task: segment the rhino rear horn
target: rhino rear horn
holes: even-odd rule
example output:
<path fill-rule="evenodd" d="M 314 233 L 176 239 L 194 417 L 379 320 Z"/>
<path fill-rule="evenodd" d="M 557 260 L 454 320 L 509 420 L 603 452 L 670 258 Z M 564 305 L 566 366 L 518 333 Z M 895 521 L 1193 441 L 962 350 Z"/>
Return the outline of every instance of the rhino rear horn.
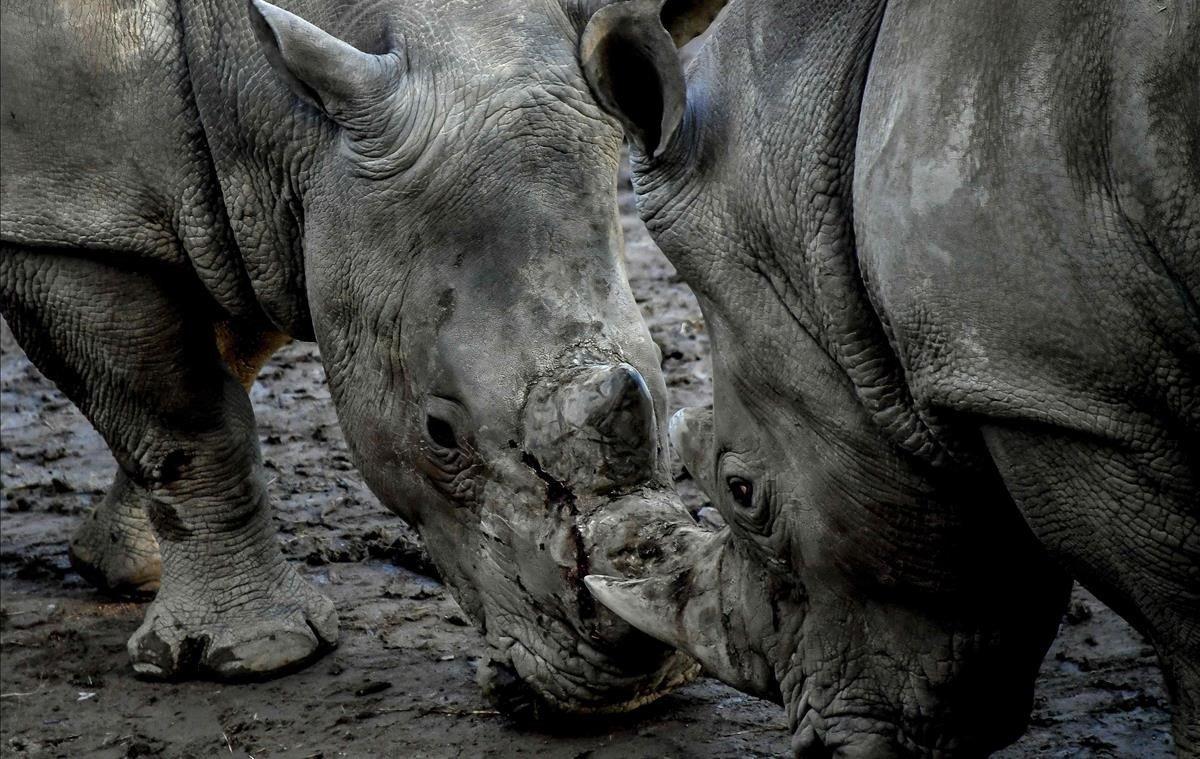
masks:
<path fill-rule="evenodd" d="M 371 99 L 385 94 L 384 88 L 394 80 L 395 56 L 365 53 L 294 14 L 263 0 L 249 0 L 249 15 L 257 38 L 266 57 L 276 71 L 295 93 L 343 126 L 353 126 L 358 111 Z"/>
<path fill-rule="evenodd" d="M 660 464 L 658 429 L 653 397 L 643 377 L 628 363 L 609 365 L 583 365 L 532 389 L 525 410 L 525 446 L 547 471 L 571 486 L 582 486 L 593 492 L 604 493 L 645 483 L 654 477 Z"/>
<path fill-rule="evenodd" d="M 689 474 L 704 493 L 713 502 L 717 501 L 717 492 L 715 480 L 715 463 L 713 453 L 713 413 L 711 408 L 692 407 L 681 409 L 672 416 L 669 422 L 669 437 L 672 448 Z"/>

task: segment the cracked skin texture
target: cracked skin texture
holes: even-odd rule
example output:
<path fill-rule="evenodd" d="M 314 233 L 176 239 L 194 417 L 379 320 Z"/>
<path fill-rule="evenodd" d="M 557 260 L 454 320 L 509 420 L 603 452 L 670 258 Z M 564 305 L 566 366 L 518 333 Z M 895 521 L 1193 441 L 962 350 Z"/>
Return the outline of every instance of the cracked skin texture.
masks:
<path fill-rule="evenodd" d="M 1196 403 L 1200 358 L 1196 263 L 1200 258 L 1200 102 L 1195 89 L 1200 12 L 1195 2 L 1170 3 L 1162 12 L 1141 3 L 1024 2 L 905 3 L 748 0 L 730 7 L 688 73 L 688 111 L 674 140 L 660 157 L 634 156 L 640 210 L 657 242 L 698 296 L 714 345 L 714 407 L 711 423 L 692 410 L 680 425 L 681 448 L 731 528 L 710 572 L 680 575 L 691 590 L 644 596 L 660 584 L 613 586 L 614 607 L 687 650 L 693 637 L 713 651 L 704 620 L 724 631 L 716 673 L 737 686 L 785 701 L 797 756 L 976 756 L 1014 740 L 1027 718 L 1036 668 L 1055 630 L 1068 581 L 1060 566 L 1115 607 L 1156 644 L 1172 698 L 1178 752 L 1197 752 L 1200 597 L 1200 423 Z M 715 577 L 718 594 L 696 578 Z"/>
<path fill-rule="evenodd" d="M 924 2 L 887 17 L 866 100 L 856 188 L 862 264 L 920 404 L 968 419 L 1035 535 L 1075 576 L 1150 638 L 1159 652 L 1174 705 L 1177 749 L 1183 756 L 1200 752 L 1200 281 L 1200 98 L 1195 85 L 1200 59 L 1200 4 L 1184 1 L 1158 9 L 1130 2 L 1035 4 L 1011 1 L 944 18 Z M 919 34 L 931 44 L 924 56 L 900 49 L 898 41 Z M 1002 23 L 1009 33 L 990 35 L 979 30 L 988 29 Z M 912 208 L 902 211 L 894 200 L 904 194 Z"/>
<path fill-rule="evenodd" d="M 580 533 L 611 499 L 654 497 L 642 513 L 688 519 L 678 500 L 660 497 L 670 486 L 665 457 L 665 393 L 658 358 L 624 277 L 615 184 L 621 132 L 590 95 L 576 56 L 584 3 L 295 2 L 306 22 L 271 6 L 234 1 L 18 2 L 4 4 L 1 284 L 4 316 L 33 362 L 79 406 L 109 443 L 121 472 L 97 516 L 76 539 L 75 562 L 101 584 L 118 591 L 151 591 L 161 563 L 161 586 L 129 648 L 136 670 L 150 676 L 264 676 L 302 664 L 338 639 L 334 608 L 283 561 L 273 534 L 254 422 L 245 389 L 263 360 L 283 339 L 318 340 L 335 404 L 356 463 L 380 499 L 418 529 L 460 605 L 489 636 L 498 668 L 512 668 L 526 687 L 517 700 L 540 698 L 569 711 L 611 711 L 634 707 L 695 674 L 696 665 L 592 605 L 581 584 Z M 587 386 L 563 378 L 581 365 L 639 377 L 609 420 L 591 420 L 585 449 L 606 456 L 608 428 L 628 451 L 627 432 L 640 430 L 647 464 L 600 485 L 582 475 L 569 481 L 581 510 L 544 510 L 548 484 L 519 460 L 528 393 L 539 381 L 587 396 Z M 567 483 L 571 463 L 540 455 L 545 472 Z M 605 557 L 607 535 L 593 530 L 586 551 Z"/>
<path fill-rule="evenodd" d="M 153 502 L 146 492 L 134 485 L 119 468 L 106 496 L 91 512 L 70 540 L 69 556 L 73 567 L 93 585 L 111 595 L 137 597 L 151 596 L 158 590 L 161 576 L 161 559 L 156 538 L 146 514 Z M 262 367 L 275 351 L 291 340 L 284 334 L 275 330 L 235 332 L 237 325 L 227 321 L 215 324 L 216 345 L 222 360 L 248 392 Z"/>

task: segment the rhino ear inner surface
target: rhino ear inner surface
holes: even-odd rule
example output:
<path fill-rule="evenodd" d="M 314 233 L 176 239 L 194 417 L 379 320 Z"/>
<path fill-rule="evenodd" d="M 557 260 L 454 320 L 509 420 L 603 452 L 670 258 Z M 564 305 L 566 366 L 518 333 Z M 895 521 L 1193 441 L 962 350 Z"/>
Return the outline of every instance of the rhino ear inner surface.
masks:
<path fill-rule="evenodd" d="M 622 123 L 631 139 L 643 153 L 659 155 L 681 121 L 686 101 L 686 88 L 676 46 L 660 18 L 660 0 L 625 0 L 600 8 L 589 21 L 580 40 L 580 57 L 586 78 L 599 103 Z"/>
<path fill-rule="evenodd" d="M 264 0 L 249 0 L 249 14 L 256 36 L 267 59 L 295 93 L 337 120 L 345 118 L 347 106 L 368 92 L 382 73 L 381 56 L 365 53 L 299 17 Z"/>
<path fill-rule="evenodd" d="M 677 46 L 681 47 L 705 31 L 729 0 L 666 0 L 663 4 L 661 16 L 664 27 L 668 30 Z"/>

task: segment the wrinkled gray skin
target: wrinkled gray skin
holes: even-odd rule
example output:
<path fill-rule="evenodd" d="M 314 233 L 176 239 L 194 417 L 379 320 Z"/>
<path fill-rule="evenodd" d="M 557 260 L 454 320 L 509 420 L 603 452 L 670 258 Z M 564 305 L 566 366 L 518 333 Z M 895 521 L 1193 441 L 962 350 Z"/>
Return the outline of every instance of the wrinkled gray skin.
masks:
<path fill-rule="evenodd" d="M 556 2 L 289 2 L 305 20 L 266 3 L 211 0 L 121 2 L 17 0 L 3 4 L 3 251 L 0 261 L 3 312 L 30 358 L 74 400 L 107 440 L 121 468 L 112 490 L 71 544 L 76 566 L 99 585 L 119 592 L 160 590 L 128 646 L 135 670 L 148 676 L 265 676 L 299 665 L 338 639 L 335 609 L 284 561 L 274 538 L 247 386 L 272 351 L 289 338 L 318 341 L 341 422 L 364 477 L 383 502 L 417 527 L 459 603 L 485 632 L 492 659 L 480 672 L 485 688 L 514 713 L 542 704 L 577 712 L 616 711 L 641 704 L 696 673 L 696 664 L 597 607 L 581 582 L 587 573 L 645 570 L 635 543 L 638 520 L 688 521 L 668 485 L 663 382 L 658 357 L 624 278 L 615 187 L 621 127 L 598 106 L 582 74 L 576 50 L 592 8 Z M 678 3 L 680 22 L 696 23 Z"/>
<path fill-rule="evenodd" d="M 1070 581 L 1058 563 L 1147 634 L 1159 652 L 1174 705 L 1177 749 L 1189 757 L 1200 751 L 1200 311 L 1200 8 L 1196 3 L 977 1 L 951 3 L 824 0 L 743 0 L 729 7 L 687 77 L 688 108 L 676 136 L 661 155 L 634 161 L 642 214 L 659 244 L 698 295 L 714 342 L 714 411 L 685 410 L 672 421 L 672 441 L 730 525 L 719 535 L 681 534 L 674 548 L 692 555 L 687 571 L 636 581 L 588 578 L 601 601 L 641 628 L 692 653 L 726 682 L 786 703 L 797 757 L 980 756 L 1015 739 L 1027 721 L 1034 677 L 1060 616 Z"/>

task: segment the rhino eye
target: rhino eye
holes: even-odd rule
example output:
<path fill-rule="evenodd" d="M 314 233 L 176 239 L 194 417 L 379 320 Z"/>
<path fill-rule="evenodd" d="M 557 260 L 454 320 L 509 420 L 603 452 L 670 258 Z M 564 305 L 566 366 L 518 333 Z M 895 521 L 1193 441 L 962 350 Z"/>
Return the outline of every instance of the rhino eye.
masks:
<path fill-rule="evenodd" d="M 754 505 L 754 497 L 753 486 L 751 482 L 739 477 L 728 477 L 727 484 L 734 502 L 741 508 L 748 510 L 753 509 Z"/>
<path fill-rule="evenodd" d="M 458 447 L 457 437 L 453 426 L 447 421 L 432 415 L 427 415 L 426 428 L 430 439 L 437 445 L 443 448 L 449 449 L 453 449 Z"/>

